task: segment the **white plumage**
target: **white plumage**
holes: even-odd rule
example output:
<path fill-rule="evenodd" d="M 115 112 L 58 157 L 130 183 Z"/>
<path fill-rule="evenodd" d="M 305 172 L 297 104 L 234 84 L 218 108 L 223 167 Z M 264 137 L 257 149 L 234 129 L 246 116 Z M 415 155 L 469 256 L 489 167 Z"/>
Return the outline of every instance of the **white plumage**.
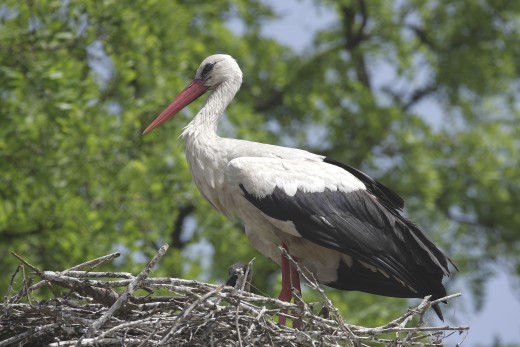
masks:
<path fill-rule="evenodd" d="M 272 193 L 276 187 L 280 188 L 289 196 L 294 196 L 298 190 L 307 193 L 315 193 L 327 190 L 348 193 L 356 190 L 365 189 L 365 185 L 358 179 L 348 172 L 338 167 L 323 162 L 323 157 L 318 157 L 319 161 L 307 159 L 268 158 L 250 157 L 240 157 L 229 161 L 226 170 L 226 183 L 231 185 L 235 182 L 241 182 L 249 192 L 253 192 L 256 197 L 263 198 Z"/>
<path fill-rule="evenodd" d="M 186 157 L 195 183 L 204 197 L 221 213 L 231 218 L 237 217 L 245 223 L 247 235 L 252 245 L 265 255 L 282 265 L 282 277 L 292 277 L 290 281 L 285 279 L 280 297 L 289 301 L 291 293 L 288 283 L 300 287 L 297 275 L 280 254 L 279 247 L 284 245 L 301 266 L 312 272 L 319 281 L 333 287 L 348 290 L 359 290 L 382 295 L 402 297 L 420 297 L 428 295 L 438 298 L 446 294 L 441 279 L 449 273 L 446 256 L 412 223 L 400 215 L 403 200 L 388 188 L 352 167 L 303 150 L 219 137 L 216 132 L 219 118 L 240 88 L 243 73 L 234 59 L 227 55 L 217 54 L 204 59 L 197 72 L 195 78 L 168 107 L 146 128 L 145 133 L 154 129 L 208 90 L 212 91 L 202 108 L 181 134 L 185 142 Z M 441 318 L 440 308 L 435 307 Z"/>

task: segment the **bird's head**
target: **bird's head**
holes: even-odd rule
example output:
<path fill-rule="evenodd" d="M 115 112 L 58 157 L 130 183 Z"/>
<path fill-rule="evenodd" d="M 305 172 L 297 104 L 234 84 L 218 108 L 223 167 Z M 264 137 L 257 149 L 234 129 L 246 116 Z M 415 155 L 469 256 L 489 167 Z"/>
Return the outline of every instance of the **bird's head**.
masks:
<path fill-rule="evenodd" d="M 199 97 L 207 91 L 215 89 L 219 86 L 229 81 L 241 83 L 242 79 L 242 73 L 237 63 L 233 57 L 223 54 L 217 54 L 208 57 L 203 61 L 197 70 L 195 77 L 181 92 L 165 110 L 144 130 L 143 134 L 148 133 L 163 123 Z"/>
<path fill-rule="evenodd" d="M 237 63 L 233 57 L 223 54 L 218 54 L 207 57 L 200 65 L 195 76 L 195 80 L 199 80 L 204 81 L 204 85 L 210 90 L 231 79 L 242 79 L 242 73 Z"/>

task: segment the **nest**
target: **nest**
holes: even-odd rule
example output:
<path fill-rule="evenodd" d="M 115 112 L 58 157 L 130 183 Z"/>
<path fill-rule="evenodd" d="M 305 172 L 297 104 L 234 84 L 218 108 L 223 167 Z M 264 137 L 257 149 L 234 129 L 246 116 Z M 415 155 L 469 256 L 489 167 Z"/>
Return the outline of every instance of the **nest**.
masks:
<path fill-rule="evenodd" d="M 41 346 L 237 346 L 443 346 L 447 337 L 458 333 L 462 342 L 469 328 L 462 326 L 426 326 L 423 319 L 425 312 L 436 302 L 453 299 L 457 294 L 435 301 L 424 300 L 416 307 L 408 310 L 401 316 L 383 326 L 372 328 L 361 327 L 345 323 L 336 309 L 314 279 L 300 271 L 310 288 L 319 292 L 323 299 L 321 312 L 315 313 L 312 306 L 297 295 L 294 304 L 255 294 L 246 291 L 251 263 L 238 276 L 235 287 L 209 284 L 197 281 L 174 278 L 152 278 L 148 276 L 169 247 L 165 244 L 137 277 L 129 273 L 92 271 L 98 266 L 119 256 L 115 253 L 83 263 L 61 272 L 40 270 L 15 254 L 22 264 L 12 276 L 11 284 L 17 276 L 23 275 L 23 287 L 17 294 L 10 287 L 0 312 L 0 346 L 22 345 Z M 38 301 L 31 299 L 32 294 L 45 287 L 53 290 L 54 298 L 50 300 Z M 288 320 L 297 321 L 301 329 L 295 329 L 277 324 L 277 318 L 285 315 Z M 29 276 L 24 275 L 28 266 L 34 273 Z M 159 295 L 154 292 L 165 292 L 169 295 Z"/>

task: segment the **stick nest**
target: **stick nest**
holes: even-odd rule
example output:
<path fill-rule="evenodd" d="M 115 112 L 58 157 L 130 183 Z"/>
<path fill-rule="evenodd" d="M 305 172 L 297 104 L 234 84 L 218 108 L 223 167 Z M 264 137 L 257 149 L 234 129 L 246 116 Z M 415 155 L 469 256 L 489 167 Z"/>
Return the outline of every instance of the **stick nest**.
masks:
<path fill-rule="evenodd" d="M 294 304 L 244 291 L 250 265 L 240 277 L 235 288 L 175 278 L 152 278 L 148 275 L 169 247 L 165 244 L 137 277 L 129 273 L 93 271 L 96 267 L 119 256 L 115 253 L 83 263 L 61 272 L 40 270 L 15 254 L 22 263 L 12 276 L 11 283 L 22 273 L 23 277 L 23 288 L 16 294 L 10 286 L 0 312 L 0 346 L 22 345 L 35 346 L 296 346 L 443 346 L 447 337 L 459 334 L 462 342 L 469 328 L 445 326 L 432 327 L 424 325 L 423 316 L 433 303 L 425 299 L 417 307 L 410 309 L 401 316 L 383 326 L 372 328 L 361 327 L 345 323 L 336 309 L 314 279 L 298 269 L 310 288 L 320 293 L 323 299 L 323 309 L 318 313 L 313 312 L 312 306 L 297 296 Z M 31 294 L 43 288 L 51 288 L 55 299 L 39 301 L 32 300 Z M 300 320 L 301 330 L 278 325 L 277 320 L 280 315 L 284 315 L 290 320 Z M 24 275 L 27 267 L 35 273 L 28 276 Z M 455 294 L 441 300 L 449 300 L 461 294 Z M 164 292 L 169 295 L 158 295 L 153 292 Z M 292 262 L 287 253 L 281 250 Z"/>

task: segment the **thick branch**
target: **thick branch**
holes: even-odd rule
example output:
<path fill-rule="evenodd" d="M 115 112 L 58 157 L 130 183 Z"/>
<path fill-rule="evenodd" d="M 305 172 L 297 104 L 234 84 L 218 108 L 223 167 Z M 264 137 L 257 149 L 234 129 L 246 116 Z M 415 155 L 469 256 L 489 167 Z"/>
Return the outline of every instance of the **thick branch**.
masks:
<path fill-rule="evenodd" d="M 192 203 L 187 205 L 180 208 L 172 230 L 171 235 L 171 241 L 172 247 L 178 249 L 183 249 L 186 243 L 181 239 L 182 234 L 182 230 L 186 219 L 190 214 L 194 212 L 195 207 Z"/>
<path fill-rule="evenodd" d="M 407 97 L 407 96 L 393 90 L 390 86 L 386 86 L 382 87 L 382 91 L 392 98 L 393 102 L 401 108 L 404 112 L 408 112 L 407 111 L 425 98 L 436 92 L 438 90 L 438 86 L 434 84 L 429 84 L 413 91 L 413 93 Z"/>
<path fill-rule="evenodd" d="M 364 54 L 359 48 L 360 44 L 368 38 L 365 32 L 364 33 L 368 20 L 368 15 L 365 2 L 364 0 L 358 0 L 356 4 L 341 7 L 340 11 L 342 18 L 343 26 L 345 30 L 345 48 L 350 54 L 353 64 L 354 64 L 357 78 L 363 85 L 369 89 L 371 89 L 371 84 L 369 75 L 366 66 Z M 359 18 L 360 23 L 357 23 L 357 18 Z"/>
<path fill-rule="evenodd" d="M 430 37 L 430 36 L 425 29 L 413 24 L 407 24 L 406 27 L 412 31 L 420 42 L 425 45 L 429 48 L 433 50 L 437 49 L 436 45 L 435 44 Z"/>
<path fill-rule="evenodd" d="M 404 103 L 402 107 L 404 111 L 408 110 L 423 99 L 428 96 L 435 92 L 438 88 L 437 85 L 431 84 L 430 84 L 415 90 L 407 101 Z"/>

